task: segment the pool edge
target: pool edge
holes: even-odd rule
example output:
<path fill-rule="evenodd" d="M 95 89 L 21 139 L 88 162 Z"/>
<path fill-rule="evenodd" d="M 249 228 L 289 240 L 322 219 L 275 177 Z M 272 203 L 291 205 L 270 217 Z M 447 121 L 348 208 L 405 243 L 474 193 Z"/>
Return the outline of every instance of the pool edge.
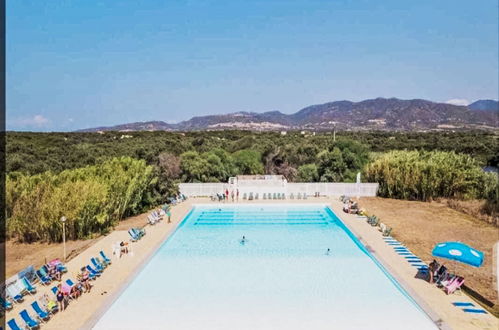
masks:
<path fill-rule="evenodd" d="M 108 296 L 108 297 L 102 305 L 79 329 L 92 329 L 111 307 L 114 303 L 132 283 L 133 281 L 150 261 L 158 251 L 162 245 L 166 243 L 175 233 L 184 221 L 191 215 L 197 204 L 192 204 L 185 215 L 175 224 L 171 231 L 167 233 L 163 240 L 160 240 L 143 259 L 128 275 L 116 291 Z"/>
<path fill-rule="evenodd" d="M 425 300 L 421 298 L 417 292 L 400 276 L 395 272 L 393 267 L 383 259 L 381 255 L 373 251 L 368 248 L 369 244 L 350 226 L 336 213 L 328 203 L 298 203 L 310 206 L 321 206 L 327 209 L 336 216 L 342 224 L 350 233 L 362 246 L 366 251 L 369 257 L 374 259 L 373 261 L 378 262 L 384 272 L 387 272 L 396 282 L 410 297 L 416 303 L 419 308 L 437 328 L 444 330 L 451 330 L 452 328 L 443 320 L 438 315 Z M 114 303 L 123 293 L 159 250 L 162 245 L 166 243 L 193 212 L 197 206 L 206 206 L 212 203 L 193 203 L 187 211 L 164 238 L 158 242 L 136 267 L 129 274 L 117 290 L 108 297 L 102 305 L 84 324 L 80 329 L 92 329 L 111 307 Z M 233 203 L 222 206 L 229 206 L 246 205 L 246 203 Z M 277 205 L 282 203 L 272 204 L 271 205 Z M 269 205 L 262 203 L 262 205 Z"/>
<path fill-rule="evenodd" d="M 414 301 L 421 310 L 439 329 L 446 330 L 452 330 L 449 324 L 440 318 L 437 312 L 435 312 L 431 306 L 422 298 L 420 296 L 394 269 L 390 264 L 386 262 L 382 256 L 374 250 L 372 251 L 368 248 L 369 244 L 359 235 L 359 233 L 350 226 L 334 211 L 330 205 L 324 203 L 324 206 L 338 218 L 345 227 L 353 236 L 366 250 L 369 257 L 373 258 L 383 268 L 382 270 L 387 272 L 397 283 Z"/>

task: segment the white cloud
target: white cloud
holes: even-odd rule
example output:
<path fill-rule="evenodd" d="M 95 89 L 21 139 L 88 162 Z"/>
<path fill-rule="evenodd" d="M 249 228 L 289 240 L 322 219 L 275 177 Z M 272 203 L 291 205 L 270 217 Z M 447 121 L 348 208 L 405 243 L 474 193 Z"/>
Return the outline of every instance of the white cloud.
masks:
<path fill-rule="evenodd" d="M 43 128 L 49 125 L 50 124 L 50 120 L 42 115 L 38 114 L 33 116 L 27 117 L 21 117 L 10 119 L 7 118 L 7 122 L 8 126 L 11 126 L 17 128 Z"/>
<path fill-rule="evenodd" d="M 470 104 L 470 103 L 471 102 L 466 99 L 452 99 L 448 100 L 444 103 L 451 104 L 461 106 L 466 106 Z"/>

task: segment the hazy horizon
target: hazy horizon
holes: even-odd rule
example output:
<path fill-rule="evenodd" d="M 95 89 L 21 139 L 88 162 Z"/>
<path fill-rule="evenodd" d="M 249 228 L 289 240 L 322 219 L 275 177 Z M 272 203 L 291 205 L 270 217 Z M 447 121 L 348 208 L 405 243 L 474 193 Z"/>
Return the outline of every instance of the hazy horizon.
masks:
<path fill-rule="evenodd" d="M 340 1 L 332 3 L 317 1 L 187 1 L 164 4 L 132 0 L 116 3 L 93 3 L 75 0 L 58 3 L 28 2 L 7 2 L 7 130 L 70 131 L 84 128 L 154 120 L 178 122 L 197 116 L 245 111 L 254 112 L 279 111 L 290 114 L 310 105 L 340 100 L 358 101 L 380 97 L 407 99 L 427 99 L 435 102 L 470 103 L 480 99 L 497 99 L 498 81 L 498 19 L 497 2 L 490 0 L 474 3 L 463 1 L 420 1 L 416 3 L 394 1 Z"/>

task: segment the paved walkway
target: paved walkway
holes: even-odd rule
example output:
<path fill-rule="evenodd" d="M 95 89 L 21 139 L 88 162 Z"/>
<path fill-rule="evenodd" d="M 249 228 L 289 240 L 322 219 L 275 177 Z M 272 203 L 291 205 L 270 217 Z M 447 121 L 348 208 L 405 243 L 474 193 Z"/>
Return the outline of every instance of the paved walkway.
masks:
<path fill-rule="evenodd" d="M 103 250 L 112 261 L 111 265 L 107 267 L 99 278 L 91 282 L 93 287 L 90 293 L 84 293 L 78 300 L 70 302 L 65 311 L 56 313 L 48 322 L 42 325 L 42 329 L 59 329 L 64 330 L 85 328 L 102 312 L 104 306 L 109 306 L 126 283 L 134 276 L 141 266 L 154 252 L 175 228 L 191 208 L 191 201 L 188 200 L 172 208 L 172 221 L 169 225 L 165 219 L 154 226 L 146 225 L 146 235 L 137 242 L 129 244 L 130 253 L 120 258 L 112 255 L 112 245 L 117 242 L 124 241 L 129 241 L 130 237 L 127 231 L 114 231 L 74 258 L 66 264 L 68 271 L 63 277 L 63 282 L 68 278 L 75 280 L 77 273 L 82 266 L 90 263 L 90 257 L 99 256 L 99 251 Z M 6 319 L 16 318 L 19 325 L 24 324 L 18 313 L 25 308 L 32 314 L 31 303 L 45 292 L 53 298 L 53 294 L 50 290 L 57 282 L 47 286 L 37 285 L 37 293 L 33 296 L 25 296 L 25 301 L 21 304 L 16 304 L 14 309 L 7 313 Z"/>
<path fill-rule="evenodd" d="M 337 199 L 329 198 L 310 198 L 306 200 L 280 201 L 278 203 L 322 203 L 330 205 L 335 212 L 360 240 L 371 250 L 373 254 L 394 276 L 417 301 L 424 308 L 429 311 L 431 318 L 441 323 L 443 329 L 499 329 L 498 319 L 489 314 L 471 314 L 463 312 L 461 308 L 455 307 L 452 302 L 469 302 L 478 305 L 472 299 L 461 293 L 447 295 L 440 289 L 422 280 L 415 278 L 416 269 L 412 266 L 390 246 L 384 241 L 380 232 L 355 215 L 346 214 L 341 211 L 342 204 Z M 195 203 L 213 203 L 206 198 L 192 198 L 172 208 L 172 224 L 167 224 L 165 220 L 154 226 L 146 226 L 147 235 L 141 240 L 131 244 L 131 253 L 119 259 L 113 256 L 111 266 L 106 269 L 100 278 L 92 282 L 94 286 L 91 292 L 83 295 L 75 302 L 71 302 L 66 310 L 55 315 L 52 319 L 42 326 L 43 329 L 70 329 L 89 328 L 93 325 L 141 268 L 175 228 Z M 92 256 L 98 256 L 98 251 L 103 250 L 111 258 L 111 245 L 118 241 L 127 241 L 129 237 L 127 231 L 115 231 L 108 235 L 67 263 L 68 272 L 62 279 L 75 278 L 80 267 L 87 264 Z M 29 305 L 39 294 L 50 291 L 51 286 L 43 288 L 40 284 L 36 286 L 39 292 L 33 297 L 25 297 L 25 302 L 21 305 L 16 305 L 15 309 L 7 314 L 7 319 L 14 317 L 22 324 L 18 312 Z M 277 203 L 274 201 L 261 200 L 255 203 Z"/>

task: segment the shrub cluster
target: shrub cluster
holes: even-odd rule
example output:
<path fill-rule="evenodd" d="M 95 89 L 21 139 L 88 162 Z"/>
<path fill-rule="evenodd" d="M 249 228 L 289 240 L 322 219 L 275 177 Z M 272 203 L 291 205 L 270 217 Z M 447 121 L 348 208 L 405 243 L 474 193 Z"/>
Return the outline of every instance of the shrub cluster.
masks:
<path fill-rule="evenodd" d="M 7 234 L 11 237 L 15 236 L 22 241 L 30 242 L 38 240 L 57 241 L 62 240 L 62 226 L 60 220 L 62 216 L 66 216 L 66 238 L 71 239 L 87 238 L 94 233 L 105 233 L 120 220 L 127 216 L 137 214 L 149 205 L 151 198 L 146 198 L 154 187 L 157 179 L 153 173 L 153 168 L 142 161 L 126 157 L 112 159 L 97 165 L 62 171 L 57 174 L 49 171 L 32 176 L 16 172 L 9 174 L 6 184 L 6 198 Z"/>
<path fill-rule="evenodd" d="M 385 197 L 413 200 L 427 201 L 439 197 L 464 199 L 477 198 L 494 198 L 497 194 L 497 175 L 483 172 L 475 159 L 468 155 L 451 152 L 433 151 L 392 151 L 381 155 L 366 166 L 365 170 L 368 181 L 379 183 L 379 195 Z"/>

